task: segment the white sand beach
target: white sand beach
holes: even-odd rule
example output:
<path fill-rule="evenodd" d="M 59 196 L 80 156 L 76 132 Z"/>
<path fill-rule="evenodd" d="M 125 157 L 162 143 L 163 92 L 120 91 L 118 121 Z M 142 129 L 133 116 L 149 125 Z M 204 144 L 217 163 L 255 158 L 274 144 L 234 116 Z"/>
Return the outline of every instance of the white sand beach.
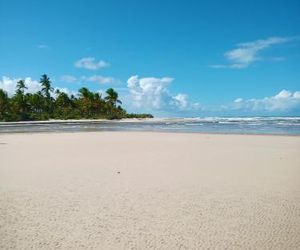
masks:
<path fill-rule="evenodd" d="M 0 249 L 279 249 L 300 249 L 300 136 L 225 135 L 140 132 L 87 132 L 83 133 L 6 134 L 0 134 Z"/>

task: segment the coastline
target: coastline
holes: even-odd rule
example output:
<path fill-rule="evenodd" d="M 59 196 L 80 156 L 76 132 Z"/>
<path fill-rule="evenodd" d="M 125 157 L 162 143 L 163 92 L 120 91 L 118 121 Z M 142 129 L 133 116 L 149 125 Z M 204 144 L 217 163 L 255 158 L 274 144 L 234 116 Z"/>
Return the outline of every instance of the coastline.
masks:
<path fill-rule="evenodd" d="M 71 122 L 78 123 L 102 122 L 150 122 L 167 121 L 165 122 L 172 121 L 191 121 L 206 120 L 208 121 L 212 119 L 226 119 L 237 120 L 242 119 L 240 120 L 262 119 L 299 119 L 300 121 L 300 116 L 243 116 L 239 117 L 233 116 L 214 116 L 210 117 L 164 117 L 142 118 L 133 118 L 111 119 L 64 119 L 66 120 L 60 119 L 39 120 L 25 121 L 16 121 L 4 122 L 0 121 L 0 125 L 11 124 L 37 124 L 42 123 L 40 124 L 47 123 L 73 123 Z"/>
<path fill-rule="evenodd" d="M 69 123 L 89 123 L 96 122 L 94 123 L 107 122 L 118 122 L 127 121 L 131 122 L 138 121 L 147 121 L 153 118 L 125 118 L 123 119 L 116 120 L 102 119 L 73 119 L 63 120 L 55 119 L 51 120 L 31 121 L 26 121 L 6 122 L 0 122 L 0 125 L 13 125 L 32 124 L 47 124 L 62 123 L 60 124 Z"/>
<path fill-rule="evenodd" d="M 142 133 L 149 134 L 169 134 L 194 135 L 198 135 L 225 136 L 234 136 L 232 137 L 238 136 L 253 137 L 251 136 L 257 137 L 255 136 L 262 137 L 300 137 L 300 135 L 296 134 L 286 134 L 254 133 L 241 133 L 211 132 L 193 132 L 171 131 L 163 131 L 145 130 L 141 131 L 137 130 L 129 131 L 115 130 L 117 131 L 110 130 L 106 130 L 104 131 L 55 131 L 23 132 L 0 132 L 0 139 L 2 137 L 1 136 L 18 135 L 29 135 L 42 134 L 46 135 L 61 134 L 82 134 L 89 133 L 87 134 L 100 133 L 117 133 L 138 134 Z"/>

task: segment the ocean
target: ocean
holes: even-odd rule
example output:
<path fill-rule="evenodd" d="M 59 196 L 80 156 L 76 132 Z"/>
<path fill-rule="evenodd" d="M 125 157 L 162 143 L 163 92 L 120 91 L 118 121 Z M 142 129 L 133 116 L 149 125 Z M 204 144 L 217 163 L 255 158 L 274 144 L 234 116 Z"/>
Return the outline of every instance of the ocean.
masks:
<path fill-rule="evenodd" d="M 95 131 L 146 131 L 169 132 L 211 133 L 236 134 L 263 134 L 286 135 L 300 135 L 300 117 L 202 117 L 196 118 L 157 118 L 141 120 L 137 119 L 132 119 L 117 121 L 89 120 L 53 121 L 31 122 L 22 122 L 0 123 L 0 133 L 26 133 L 49 132 L 72 132 Z"/>

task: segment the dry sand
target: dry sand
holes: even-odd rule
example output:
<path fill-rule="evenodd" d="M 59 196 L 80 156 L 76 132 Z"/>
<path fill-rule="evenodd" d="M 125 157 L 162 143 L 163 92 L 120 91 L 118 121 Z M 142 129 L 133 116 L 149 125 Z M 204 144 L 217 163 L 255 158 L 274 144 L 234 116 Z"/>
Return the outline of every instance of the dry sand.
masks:
<path fill-rule="evenodd" d="M 300 249 L 300 137 L 277 136 L 223 135 L 132 132 L 99 132 L 93 133 L 9 134 L 0 136 L 0 249 L 7 249 L 258 249 Z"/>

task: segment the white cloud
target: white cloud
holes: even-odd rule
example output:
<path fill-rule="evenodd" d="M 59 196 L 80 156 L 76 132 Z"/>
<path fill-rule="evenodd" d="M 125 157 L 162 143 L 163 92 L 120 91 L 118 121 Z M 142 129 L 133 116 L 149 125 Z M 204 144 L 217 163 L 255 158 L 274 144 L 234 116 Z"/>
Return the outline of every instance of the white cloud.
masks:
<path fill-rule="evenodd" d="M 235 103 L 239 103 L 243 101 L 243 99 L 242 98 L 238 98 L 234 100 Z"/>
<path fill-rule="evenodd" d="M 219 64 L 210 66 L 213 68 L 225 68 L 240 69 L 249 67 L 252 63 L 264 59 L 260 55 L 261 51 L 270 47 L 274 45 L 286 43 L 294 39 L 293 38 L 283 37 L 270 37 L 270 38 L 258 40 L 251 42 L 242 43 L 238 44 L 236 48 L 232 50 L 225 52 L 224 55 L 228 62 L 228 64 Z M 272 57 L 270 61 L 281 61 L 285 59 L 282 57 Z"/>
<path fill-rule="evenodd" d="M 94 57 L 85 57 L 80 59 L 74 63 L 74 66 L 78 68 L 82 68 L 90 70 L 97 70 L 101 68 L 108 67 L 109 65 L 110 64 L 102 60 L 97 61 Z"/>
<path fill-rule="evenodd" d="M 283 99 L 288 98 L 292 96 L 292 93 L 291 92 L 284 89 L 285 90 L 283 90 L 276 95 L 275 94 L 274 99 Z"/>
<path fill-rule="evenodd" d="M 159 78 L 152 77 L 140 78 L 136 75 L 130 77 L 127 81 L 127 86 L 129 89 L 132 104 L 136 107 L 148 110 L 178 110 L 180 111 L 189 108 L 188 97 L 187 95 L 179 93 L 180 94 L 173 95 L 169 92 L 168 87 L 173 81 L 174 79 L 169 77 L 165 77 Z"/>
<path fill-rule="evenodd" d="M 253 98 L 253 99 L 244 100 L 241 98 L 236 99 L 233 104 L 225 108 L 228 109 L 239 110 L 243 111 L 258 112 L 287 112 L 291 111 L 295 109 L 300 109 L 300 91 L 297 91 L 293 93 L 287 90 L 282 90 L 277 94 L 273 96 L 267 97 L 261 99 L 257 99 Z"/>
<path fill-rule="evenodd" d="M 62 75 L 60 78 L 61 81 L 69 83 L 73 83 L 77 81 L 77 78 L 71 75 Z"/>
<path fill-rule="evenodd" d="M 295 93 L 294 91 L 293 97 L 299 99 L 300 99 L 300 91 L 296 91 Z"/>
<path fill-rule="evenodd" d="M 82 79 L 90 82 L 96 82 L 100 84 L 106 84 L 119 83 L 120 81 L 112 77 L 106 77 L 99 75 L 92 75 L 94 76 L 87 77 L 83 76 Z"/>
<path fill-rule="evenodd" d="M 172 97 L 173 101 L 173 104 L 179 108 L 181 110 L 186 109 L 188 106 L 188 96 L 185 94 L 180 93 Z"/>
<path fill-rule="evenodd" d="M 7 92 L 9 96 L 11 96 L 15 94 L 16 86 L 18 81 L 22 79 L 20 78 L 12 78 L 4 76 L 3 76 L 1 81 L 0 79 L 0 88 Z M 33 93 L 41 90 L 41 87 L 39 82 L 35 80 L 33 80 L 29 77 L 27 77 L 23 80 L 25 80 L 25 85 L 28 89 L 25 90 L 25 93 Z"/>

